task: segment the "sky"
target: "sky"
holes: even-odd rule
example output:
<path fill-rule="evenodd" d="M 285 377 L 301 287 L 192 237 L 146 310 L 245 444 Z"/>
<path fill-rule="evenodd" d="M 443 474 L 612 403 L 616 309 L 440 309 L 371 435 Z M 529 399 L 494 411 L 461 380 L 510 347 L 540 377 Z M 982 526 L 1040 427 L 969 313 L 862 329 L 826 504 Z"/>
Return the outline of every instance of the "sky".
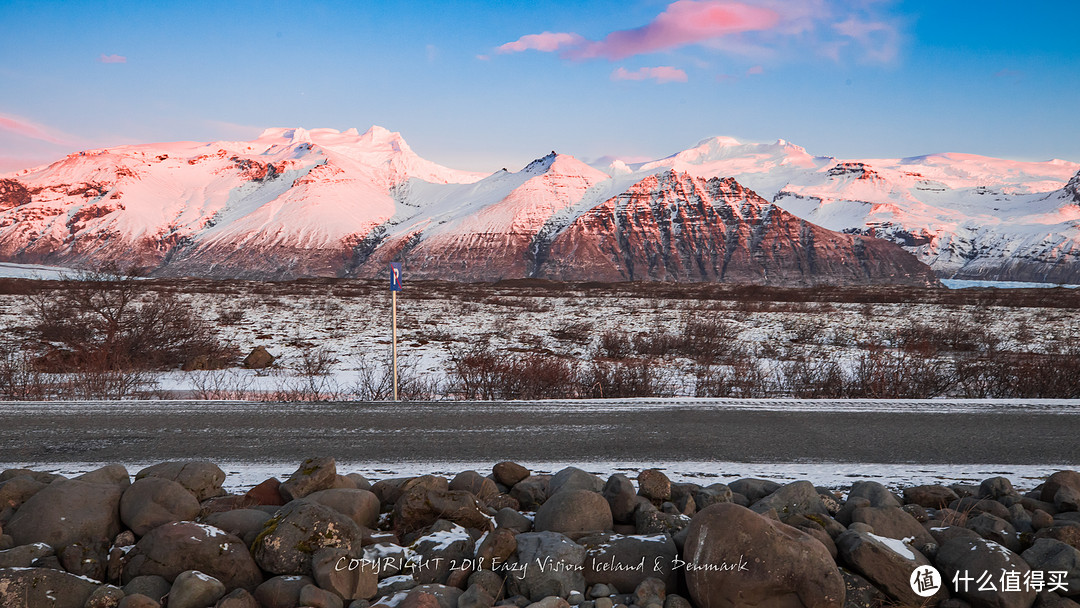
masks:
<path fill-rule="evenodd" d="M 515 170 L 554 149 L 590 162 L 607 157 L 636 161 L 666 157 L 717 134 L 760 143 L 786 139 L 815 154 L 846 158 L 894 158 L 942 152 L 961 152 L 1021 160 L 1080 159 L 1080 49 L 1073 25 L 1080 20 L 1080 2 L 821 0 L 679 0 L 436 2 L 240 2 L 57 2 L 0 2 L 0 173 L 40 164 L 79 150 L 135 143 L 253 139 L 266 127 L 365 129 L 376 124 L 401 133 L 417 154 L 450 167 L 480 171 Z"/>

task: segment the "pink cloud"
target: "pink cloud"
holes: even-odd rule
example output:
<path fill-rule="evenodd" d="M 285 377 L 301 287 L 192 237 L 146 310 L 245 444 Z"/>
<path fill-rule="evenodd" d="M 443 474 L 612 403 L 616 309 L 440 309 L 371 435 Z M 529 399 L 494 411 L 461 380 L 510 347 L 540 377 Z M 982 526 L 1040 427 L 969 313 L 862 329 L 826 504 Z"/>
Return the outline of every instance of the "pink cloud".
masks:
<path fill-rule="evenodd" d="M 749 68 L 746 72 L 747 75 L 759 75 L 765 73 L 762 65 L 756 65 Z"/>
<path fill-rule="evenodd" d="M 105 54 L 101 54 L 97 61 L 101 63 L 108 64 L 118 64 L 127 62 L 127 57 L 116 54 L 107 55 Z"/>
<path fill-rule="evenodd" d="M 507 43 L 498 47 L 495 51 L 501 54 L 520 52 L 528 50 L 536 50 L 544 52 L 552 52 L 564 47 L 570 47 L 580 45 L 584 40 L 580 35 L 572 33 L 556 33 L 546 31 L 540 34 L 532 34 L 523 36 L 516 41 Z"/>
<path fill-rule="evenodd" d="M 68 146 L 78 145 L 76 138 L 17 116 L 0 114 L 0 130 L 31 139 L 59 145 Z"/>
<path fill-rule="evenodd" d="M 688 79 L 687 75 L 683 70 L 669 66 L 659 66 L 657 67 L 643 67 L 634 71 L 630 71 L 622 67 L 616 69 L 611 75 L 611 80 L 628 80 L 639 81 L 649 79 L 655 79 L 657 83 L 676 82 L 686 82 Z"/>
<path fill-rule="evenodd" d="M 776 25 L 780 18 L 778 13 L 769 9 L 740 3 L 711 0 L 679 0 L 669 5 L 666 10 L 648 24 L 638 28 L 612 32 L 601 41 L 591 42 L 567 54 L 573 59 L 582 59 L 602 57 L 612 60 L 619 60 L 635 55 L 668 50 L 735 33 L 768 29 Z"/>

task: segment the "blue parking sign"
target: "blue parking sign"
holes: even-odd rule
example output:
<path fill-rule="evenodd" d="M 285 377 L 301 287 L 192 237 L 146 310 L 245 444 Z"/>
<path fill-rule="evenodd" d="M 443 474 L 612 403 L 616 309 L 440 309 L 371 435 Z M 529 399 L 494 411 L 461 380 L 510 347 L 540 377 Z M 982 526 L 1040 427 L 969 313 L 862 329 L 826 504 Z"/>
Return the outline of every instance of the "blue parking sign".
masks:
<path fill-rule="evenodd" d="M 392 262 L 390 265 L 390 276 L 391 280 L 390 291 L 402 291 L 401 276 L 401 264 L 397 262 Z"/>

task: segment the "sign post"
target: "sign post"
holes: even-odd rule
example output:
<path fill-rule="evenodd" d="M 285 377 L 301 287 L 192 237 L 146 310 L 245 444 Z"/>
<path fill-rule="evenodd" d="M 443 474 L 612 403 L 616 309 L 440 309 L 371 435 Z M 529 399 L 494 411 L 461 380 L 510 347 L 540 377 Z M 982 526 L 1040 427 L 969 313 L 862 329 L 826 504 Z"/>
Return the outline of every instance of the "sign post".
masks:
<path fill-rule="evenodd" d="M 393 398 L 396 403 L 398 400 L 398 370 L 397 351 L 396 328 L 396 293 L 402 289 L 401 282 L 401 264 L 393 261 L 390 265 L 390 275 L 391 281 L 390 288 L 392 296 L 392 354 L 393 376 Z"/>

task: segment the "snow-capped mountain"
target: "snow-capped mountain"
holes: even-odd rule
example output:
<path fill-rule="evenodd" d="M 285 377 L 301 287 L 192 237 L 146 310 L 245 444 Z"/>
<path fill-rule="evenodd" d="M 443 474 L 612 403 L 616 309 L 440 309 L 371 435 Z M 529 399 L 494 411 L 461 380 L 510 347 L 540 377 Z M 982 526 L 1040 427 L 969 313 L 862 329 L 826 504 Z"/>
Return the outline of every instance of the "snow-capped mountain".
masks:
<path fill-rule="evenodd" d="M 368 132 L 270 128 L 252 142 L 150 144 L 86 151 L 46 166 L 0 176 L 0 261 L 95 267 L 105 261 L 147 267 L 157 275 L 268 278 L 381 275 L 389 260 L 404 260 L 411 276 L 463 280 L 539 277 L 588 280 L 730 280 L 793 284 L 883 281 L 932 282 L 924 267 L 878 236 L 897 242 L 945 276 L 1072 281 L 1080 274 L 1080 165 L 1063 161 L 1025 163 L 955 154 L 888 160 L 845 160 L 813 155 L 792 143 L 749 144 L 718 137 L 654 162 L 593 167 L 569 156 L 552 153 L 516 172 L 500 171 L 490 175 L 448 169 L 417 156 L 399 134 L 374 126 Z"/>
<path fill-rule="evenodd" d="M 943 277 L 1076 283 L 1080 278 L 1080 206 L 1076 197 L 1080 180 L 1080 163 L 1055 160 L 1044 162 L 1019 162 L 965 154 L 939 154 L 899 159 L 845 160 L 809 154 L 802 148 L 781 140 L 773 144 L 745 144 L 731 138 L 714 138 L 667 158 L 637 165 L 608 167 L 605 171 L 614 176 L 675 169 L 700 177 L 731 177 L 794 214 L 831 230 L 879 236 L 899 243 Z"/>

